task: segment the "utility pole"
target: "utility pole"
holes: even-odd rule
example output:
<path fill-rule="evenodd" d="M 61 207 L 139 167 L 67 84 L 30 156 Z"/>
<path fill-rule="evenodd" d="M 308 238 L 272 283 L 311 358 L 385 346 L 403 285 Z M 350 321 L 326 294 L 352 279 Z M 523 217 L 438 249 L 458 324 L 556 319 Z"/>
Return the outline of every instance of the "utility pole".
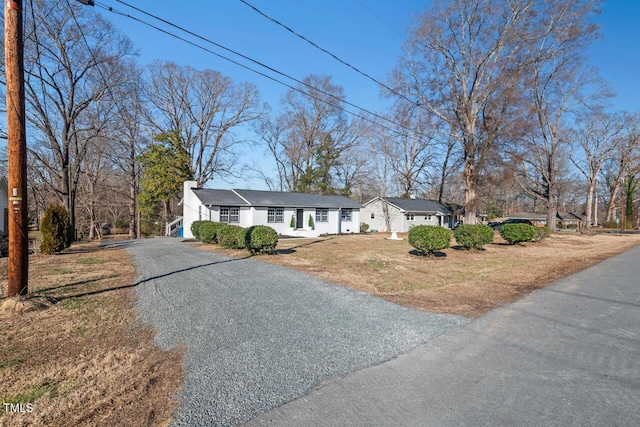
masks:
<path fill-rule="evenodd" d="M 6 0 L 4 16 L 5 34 L 5 54 L 8 152 L 8 236 L 9 240 L 8 257 L 8 283 L 7 294 L 9 298 L 28 294 L 28 214 L 27 210 L 26 149 L 25 104 L 23 38 L 23 23 L 22 0 Z"/>

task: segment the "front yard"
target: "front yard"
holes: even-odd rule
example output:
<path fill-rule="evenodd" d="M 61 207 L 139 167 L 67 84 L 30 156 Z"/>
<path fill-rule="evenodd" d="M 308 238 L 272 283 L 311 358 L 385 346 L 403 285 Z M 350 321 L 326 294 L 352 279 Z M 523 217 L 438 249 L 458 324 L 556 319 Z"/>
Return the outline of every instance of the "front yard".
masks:
<path fill-rule="evenodd" d="M 278 244 L 277 255 L 256 257 L 261 260 L 303 271 L 331 282 L 382 297 L 390 301 L 421 310 L 460 315 L 475 318 L 501 305 L 512 302 L 537 289 L 619 253 L 640 243 L 640 235 L 580 235 L 575 233 L 554 235 L 540 243 L 510 246 L 497 233 L 494 242 L 481 251 L 465 251 L 455 247 L 442 251 L 434 259 L 416 255 L 403 234 L 404 240 L 387 240 L 388 233 L 372 233 L 364 235 L 345 235 L 311 239 L 281 239 Z M 232 256 L 247 255 L 243 252 L 223 250 L 214 245 L 200 245 L 201 249 L 220 251 Z"/>

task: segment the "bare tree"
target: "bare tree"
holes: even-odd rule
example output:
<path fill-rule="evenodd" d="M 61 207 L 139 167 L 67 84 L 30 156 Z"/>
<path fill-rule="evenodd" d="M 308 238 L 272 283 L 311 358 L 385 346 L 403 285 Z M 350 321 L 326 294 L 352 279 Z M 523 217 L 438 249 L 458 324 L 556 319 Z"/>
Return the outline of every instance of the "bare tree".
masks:
<path fill-rule="evenodd" d="M 528 18 L 526 35 L 533 41 L 522 89 L 525 99 L 526 106 L 522 111 L 526 118 L 522 123 L 520 136 L 515 147 L 511 147 L 512 162 L 519 167 L 516 176 L 523 187 L 528 193 L 544 202 L 547 215 L 547 225 L 554 231 L 556 227 L 558 184 L 562 174 L 561 168 L 565 167 L 567 137 L 562 135 L 567 123 L 577 106 L 586 103 L 584 92 L 589 85 L 595 86 L 594 96 L 603 96 L 603 89 L 591 70 L 586 69 L 583 53 L 587 45 L 596 35 L 596 29 L 590 21 L 593 14 L 597 12 L 599 1 L 569 0 L 545 0 L 537 2 L 531 9 L 533 15 Z"/>
<path fill-rule="evenodd" d="M 590 228 L 592 224 L 598 226 L 597 209 L 597 181 L 605 161 L 613 156 L 618 144 L 622 141 L 619 137 L 623 129 L 623 123 L 622 116 L 618 114 L 608 114 L 602 111 L 596 111 L 586 110 L 577 121 L 577 128 L 572 146 L 571 161 L 582 175 L 586 178 L 587 187 L 586 204 L 586 228 Z"/>
<path fill-rule="evenodd" d="M 237 155 L 234 146 L 241 142 L 233 132 L 243 125 L 259 118 L 260 114 L 259 95 L 257 90 L 251 83 L 237 84 L 217 71 L 211 70 L 200 71 L 188 66 L 179 66 L 170 62 L 157 62 L 149 67 L 149 76 L 146 92 L 146 97 L 154 109 L 150 120 L 156 134 L 177 131 L 182 138 L 185 150 L 190 154 L 192 161 L 192 173 L 200 186 L 215 176 L 223 177 L 233 175 Z"/>
<path fill-rule="evenodd" d="M 605 198 L 607 206 L 605 221 L 614 221 L 616 207 L 619 206 L 618 196 L 623 187 L 625 177 L 640 173 L 640 114 L 626 114 L 622 133 L 617 137 L 618 141 L 615 145 L 615 150 L 608 159 L 604 161 L 600 174 L 605 187 Z"/>
<path fill-rule="evenodd" d="M 80 176 L 90 140 L 96 135 L 93 127 L 95 123 L 87 118 L 89 107 L 94 108 L 103 101 L 111 85 L 117 85 L 122 78 L 110 65 L 133 51 L 128 39 L 122 36 L 106 21 L 97 14 L 79 4 L 67 2 L 53 3 L 42 0 L 33 0 L 31 13 L 26 15 L 25 26 L 25 87 L 27 107 L 27 119 L 31 126 L 31 153 L 35 165 L 44 181 L 59 195 L 69 213 L 73 231 L 75 227 L 75 206 Z"/>
<path fill-rule="evenodd" d="M 454 0 L 450 1 L 434 1 L 432 6 L 418 21 L 412 31 L 405 47 L 406 56 L 400 60 L 394 74 L 395 86 L 404 96 L 441 119 L 448 127 L 448 132 L 460 145 L 463 153 L 465 188 L 465 223 L 476 223 L 477 188 L 481 170 L 491 149 L 498 141 L 501 129 L 510 110 L 511 100 L 520 80 L 520 73 L 527 60 L 526 51 L 529 46 L 523 30 L 535 0 L 515 0 L 509 1 L 487 0 Z"/>
<path fill-rule="evenodd" d="M 429 181 L 428 172 L 434 164 L 437 142 L 435 138 L 438 128 L 437 123 L 429 112 L 412 104 L 399 101 L 395 106 L 393 120 L 402 125 L 404 129 L 411 129 L 401 133 L 383 132 L 378 147 L 382 154 L 387 157 L 390 167 L 394 174 L 394 180 L 399 190 L 400 197 L 408 197 L 425 188 Z"/>
<path fill-rule="evenodd" d="M 367 131 L 367 126 L 359 119 L 350 120 L 341 107 L 341 101 L 345 96 L 342 88 L 331 83 L 331 78 L 326 76 L 308 75 L 297 90 L 289 90 L 282 100 L 283 111 L 277 117 L 265 119 L 260 128 L 262 138 L 276 162 L 280 187 L 292 191 L 302 191 L 327 193 L 346 190 L 336 187 L 341 179 L 343 185 L 349 177 L 344 175 L 348 153 L 360 143 Z M 341 178 L 338 174 L 339 168 L 343 174 Z M 351 177 L 353 171 L 347 171 Z"/>

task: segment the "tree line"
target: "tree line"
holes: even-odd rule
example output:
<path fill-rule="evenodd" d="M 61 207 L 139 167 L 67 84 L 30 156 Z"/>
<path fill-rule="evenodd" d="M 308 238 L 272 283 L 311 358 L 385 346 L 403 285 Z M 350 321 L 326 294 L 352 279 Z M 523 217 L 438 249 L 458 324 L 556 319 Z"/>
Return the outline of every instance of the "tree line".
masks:
<path fill-rule="evenodd" d="M 597 224 L 600 217 L 612 222 L 623 212 L 627 219 L 634 218 L 640 160 L 640 114 L 610 110 L 612 95 L 584 54 L 599 32 L 592 20 L 601 5 L 597 0 L 437 0 L 411 23 L 402 55 L 380 94 L 393 101 L 385 112 L 353 111 L 343 88 L 324 75 L 308 74 L 296 87 L 285 92 L 277 109 L 263 103 L 256 85 L 236 81 L 214 70 L 202 70 L 160 61 L 144 67 L 136 62 L 134 43 L 93 10 L 73 2 L 32 1 L 25 14 L 25 77 L 28 124 L 30 213 L 35 224 L 49 205 L 62 204 L 69 214 L 72 230 L 95 238 L 104 222 L 128 228 L 130 236 L 158 231 L 180 211 L 177 205 L 184 180 L 195 179 L 201 186 L 213 179 L 259 178 L 272 190 L 342 194 L 363 202 L 376 196 L 419 196 L 463 205 L 466 223 L 475 224 L 478 212 L 500 217 L 515 207 L 546 212 L 549 226 L 554 229 L 557 211 L 572 211 L 586 218 L 586 225 Z M 273 158 L 274 167 L 241 164 L 240 149 L 246 145 Z"/>

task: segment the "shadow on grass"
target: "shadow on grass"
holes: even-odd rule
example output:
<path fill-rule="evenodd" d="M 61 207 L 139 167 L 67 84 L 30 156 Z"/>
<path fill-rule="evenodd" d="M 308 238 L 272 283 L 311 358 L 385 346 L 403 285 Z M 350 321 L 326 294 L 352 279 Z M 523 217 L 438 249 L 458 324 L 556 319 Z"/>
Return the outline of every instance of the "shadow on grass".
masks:
<path fill-rule="evenodd" d="M 286 255 L 291 254 L 296 252 L 296 249 L 304 247 L 313 245 L 314 244 L 324 242 L 335 239 L 335 237 L 328 237 L 328 238 L 320 240 L 316 240 L 302 244 L 294 246 L 290 248 L 282 249 L 276 249 L 274 252 L 275 255 Z"/>
<path fill-rule="evenodd" d="M 447 254 L 441 251 L 435 251 L 432 256 L 416 250 L 412 250 L 408 252 L 410 253 L 409 254 L 416 256 L 427 258 L 446 258 Z"/>

